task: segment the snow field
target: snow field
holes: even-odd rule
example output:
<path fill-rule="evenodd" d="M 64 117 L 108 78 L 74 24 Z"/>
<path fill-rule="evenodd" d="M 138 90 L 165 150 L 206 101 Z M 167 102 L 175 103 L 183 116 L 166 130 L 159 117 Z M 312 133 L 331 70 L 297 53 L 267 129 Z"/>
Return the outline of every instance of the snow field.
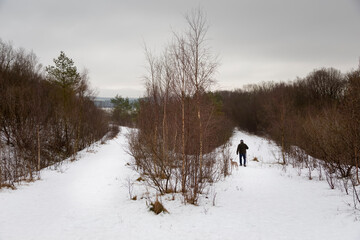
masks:
<path fill-rule="evenodd" d="M 41 180 L 32 183 L 20 185 L 16 191 L 4 189 L 0 191 L 0 240 L 53 239 L 247 239 L 263 239 L 268 240 L 289 239 L 360 240 L 360 222 L 357 214 L 348 203 L 352 202 L 352 198 L 337 190 L 330 190 L 325 181 L 307 180 L 305 176 L 300 176 L 290 169 L 284 172 L 274 159 L 278 151 L 274 144 L 264 139 L 236 131 L 231 140 L 234 160 L 238 160 L 235 153 L 237 145 L 242 138 L 248 146 L 248 168 L 240 167 L 229 177 L 215 184 L 208 194 L 201 197 L 199 206 L 184 205 L 180 195 L 175 195 L 175 201 L 171 195 L 161 197 L 161 201 L 170 213 L 157 216 L 148 211 L 147 200 L 141 197 L 149 195 L 155 201 L 154 191 L 145 187 L 144 183 L 135 181 L 140 176 L 127 165 L 131 160 L 124 150 L 126 146 L 126 128 L 122 128 L 121 134 L 116 138 L 103 145 L 94 146 L 95 153 L 82 151 L 79 161 L 64 163 L 60 171 L 47 169 L 41 172 Z M 138 198 L 135 202 L 129 199 L 127 181 L 128 177 L 134 181 L 133 194 Z M 250 161 L 256 156 L 261 162 Z"/>

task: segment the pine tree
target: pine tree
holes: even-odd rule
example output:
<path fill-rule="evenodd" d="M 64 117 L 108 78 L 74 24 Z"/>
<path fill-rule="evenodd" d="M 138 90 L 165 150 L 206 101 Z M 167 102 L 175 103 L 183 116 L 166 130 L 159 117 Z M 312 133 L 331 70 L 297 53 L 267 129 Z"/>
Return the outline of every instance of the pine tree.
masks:
<path fill-rule="evenodd" d="M 76 67 L 74 64 L 73 60 L 67 57 L 63 51 L 61 51 L 59 56 L 57 59 L 53 59 L 55 66 L 50 66 L 46 67 L 47 76 L 49 81 L 53 83 L 58 85 L 64 89 L 68 89 L 75 90 L 79 85 L 81 78 L 81 77 Z"/>

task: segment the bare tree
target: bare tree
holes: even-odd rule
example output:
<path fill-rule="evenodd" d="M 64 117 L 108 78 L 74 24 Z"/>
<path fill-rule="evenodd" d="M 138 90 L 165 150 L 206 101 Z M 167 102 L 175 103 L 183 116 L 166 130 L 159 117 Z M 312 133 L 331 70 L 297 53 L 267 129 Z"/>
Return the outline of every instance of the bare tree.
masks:
<path fill-rule="evenodd" d="M 209 182 L 214 181 L 213 175 L 216 171 L 216 157 L 210 152 L 222 143 L 228 131 L 223 131 L 225 124 L 219 123 L 224 120 L 219 102 L 213 94 L 207 92 L 214 81 L 213 77 L 218 63 L 207 45 L 206 34 L 208 29 L 205 15 L 198 9 L 185 17 L 189 28 L 182 34 L 175 34 L 172 43 L 166 47 L 160 56 L 156 56 L 145 47 L 146 58 L 148 65 L 145 83 L 147 91 L 146 96 L 140 103 L 140 110 L 138 120 L 139 133 L 132 135 L 129 141 L 130 152 L 134 157 L 135 161 L 139 168 L 149 179 L 150 184 L 156 187 L 161 194 L 176 189 L 177 181 L 181 182 L 181 190 L 186 201 L 196 204 L 199 194 Z M 141 144 L 138 143 L 141 138 Z"/>
<path fill-rule="evenodd" d="M 175 38 L 174 42 L 170 48 L 170 58 L 173 69 L 174 78 L 172 84 L 173 93 L 179 100 L 181 108 L 181 155 L 182 162 L 181 173 L 181 180 L 182 192 L 185 193 L 186 189 L 185 182 L 186 184 L 186 177 L 187 175 L 185 170 L 187 167 L 186 148 L 185 141 L 186 143 L 185 132 L 185 103 L 186 96 L 188 96 L 191 94 L 191 90 L 189 86 L 189 80 L 187 75 L 188 69 L 188 63 L 186 60 L 186 44 L 184 38 L 178 34 L 174 34 Z"/>
<path fill-rule="evenodd" d="M 199 8 L 192 11 L 190 14 L 185 17 L 188 25 L 188 29 L 186 32 L 185 45 L 186 49 L 185 54 L 185 60 L 188 66 L 186 74 L 189 79 L 191 84 L 194 88 L 195 93 L 197 117 L 198 121 L 199 133 L 199 176 L 195 178 L 194 197 L 197 197 L 198 186 L 198 182 L 202 181 L 203 173 L 202 166 L 203 168 L 203 152 L 204 148 L 203 133 L 203 124 L 201 114 L 201 95 L 213 84 L 213 76 L 216 70 L 218 64 L 207 45 L 206 35 L 208 30 L 207 20 L 203 11 Z"/>
<path fill-rule="evenodd" d="M 27 52 L 23 49 L 16 49 L 0 40 L 0 156 L 0 185 L 11 184 L 24 179 L 32 180 L 41 168 L 57 163 L 68 157 L 75 152 L 92 143 L 103 136 L 107 130 L 107 122 L 101 110 L 97 109 L 88 94 L 88 86 L 86 81 L 81 81 L 76 84 L 76 88 L 66 92 L 66 100 L 67 112 L 63 111 L 64 107 L 63 89 L 60 83 L 46 80 L 34 53 Z M 63 78 L 65 87 L 67 80 Z"/>
<path fill-rule="evenodd" d="M 353 164 L 356 168 L 356 178 L 359 185 L 360 183 L 359 171 L 360 165 L 360 114 L 358 109 L 360 109 L 360 70 L 349 73 L 347 76 L 348 81 L 348 85 L 347 89 L 345 93 L 344 114 L 346 118 L 344 122 L 348 131 L 347 137 L 348 143 L 352 147 L 353 151 Z"/>

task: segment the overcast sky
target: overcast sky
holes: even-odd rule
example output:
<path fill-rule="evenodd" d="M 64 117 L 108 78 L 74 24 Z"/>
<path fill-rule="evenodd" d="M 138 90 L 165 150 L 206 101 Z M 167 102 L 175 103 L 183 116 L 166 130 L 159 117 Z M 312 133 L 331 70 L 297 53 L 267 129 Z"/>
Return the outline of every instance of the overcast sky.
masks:
<path fill-rule="evenodd" d="M 79 1 L 73 0 L 52 1 L 48 0 L 0 0 L 0 38 L 5 42 L 11 41 L 15 47 L 22 47 L 35 53 L 43 65 L 53 64 L 52 60 L 58 56 L 61 50 L 74 60 L 78 70 L 89 69 L 91 86 L 97 89 L 100 97 L 112 97 L 118 94 L 129 97 L 142 96 L 144 91 L 142 77 L 145 72 L 144 44 L 160 52 L 172 36 L 172 30 L 182 32 L 186 26 L 184 15 L 192 9 L 201 6 L 206 13 L 210 27 L 208 34 L 209 43 L 215 55 L 219 55 L 220 65 L 216 76 L 218 89 L 235 89 L 247 84 L 269 81 L 286 81 L 305 76 L 314 69 L 322 67 L 334 67 L 344 72 L 349 71 L 358 67 L 360 54 L 360 0 L 192 0 L 173 1 L 169 0 L 104 0 L 100 1 L 90 0 Z"/>

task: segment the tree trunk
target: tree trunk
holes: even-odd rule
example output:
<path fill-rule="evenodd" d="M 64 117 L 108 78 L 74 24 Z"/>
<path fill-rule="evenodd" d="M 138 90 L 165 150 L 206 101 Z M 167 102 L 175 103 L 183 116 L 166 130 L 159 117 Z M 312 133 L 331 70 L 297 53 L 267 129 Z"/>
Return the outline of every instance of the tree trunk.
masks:
<path fill-rule="evenodd" d="M 0 144 L 0 190 L 2 186 L 2 168 L 1 163 L 2 155 L 1 157 L 2 153 L 1 146 L 1 141 Z"/>
<path fill-rule="evenodd" d="M 163 110 L 163 120 L 162 124 L 163 132 L 162 131 L 163 139 L 163 145 L 162 150 L 163 160 L 167 166 L 168 162 L 166 161 L 168 160 L 166 155 L 167 151 L 167 143 L 166 139 L 167 131 L 167 123 L 166 125 L 167 118 L 166 120 L 167 116 L 166 112 L 167 110 L 167 104 L 166 95 L 165 98 Z"/>
<path fill-rule="evenodd" d="M 186 192 L 185 185 L 186 178 L 185 169 L 185 163 L 186 159 L 185 152 L 185 95 L 184 97 L 185 93 L 183 91 L 182 93 L 181 101 L 182 113 L 182 192 L 184 193 Z"/>
<path fill-rule="evenodd" d="M 71 160 L 74 161 L 75 161 L 77 152 L 78 152 L 79 146 L 80 130 L 80 123 L 79 123 L 76 130 L 76 138 L 74 147 L 73 156 Z"/>
<path fill-rule="evenodd" d="M 281 138 L 281 149 L 283 162 L 284 166 L 286 164 L 285 153 L 284 134 L 282 129 Z"/>
<path fill-rule="evenodd" d="M 201 117 L 200 104 L 198 99 L 198 113 L 199 129 L 199 159 L 200 177 L 200 181 L 202 178 L 202 174 L 203 156 L 203 137 L 202 124 Z"/>
<path fill-rule="evenodd" d="M 282 109 L 283 107 L 281 114 L 281 147 L 283 163 L 284 165 L 286 164 L 285 151 L 285 110 L 286 112 L 285 107 L 283 104 Z"/>
<path fill-rule="evenodd" d="M 196 201 L 199 190 L 199 184 L 200 184 L 202 180 L 202 176 L 203 148 L 203 138 L 202 125 L 201 118 L 200 103 L 200 99 L 199 92 L 197 92 L 196 100 L 197 102 L 197 115 L 199 126 L 199 169 L 196 169 L 195 176 L 194 196 L 194 204 Z"/>
<path fill-rule="evenodd" d="M 167 167 L 169 167 L 167 153 L 167 123 L 166 125 L 167 117 L 167 113 L 166 115 L 167 108 L 167 104 L 166 95 L 165 97 L 163 111 L 164 111 L 163 116 L 162 129 L 163 127 L 162 136 L 163 134 L 162 158 L 162 162 L 166 164 L 162 164 L 162 173 L 160 174 L 164 174 L 166 178 L 165 192 L 167 192 L 168 188 L 169 176 L 171 174 L 168 174 L 167 169 L 172 169 Z"/>
<path fill-rule="evenodd" d="M 37 151 L 38 149 L 37 156 L 38 159 L 37 164 L 38 162 L 37 166 L 37 170 L 40 171 L 41 165 L 41 152 L 40 137 L 40 130 L 38 125 L 37 128 L 37 149 L 38 147 Z"/>
<path fill-rule="evenodd" d="M 67 96 L 65 87 L 63 87 L 63 106 L 64 128 L 65 134 L 66 150 L 66 154 L 70 154 L 70 149 L 69 151 L 70 144 L 68 130 L 67 112 Z"/>
<path fill-rule="evenodd" d="M 359 171 L 359 166 L 360 168 L 359 163 L 359 159 L 360 161 L 359 156 L 360 155 L 359 152 L 355 146 L 355 158 L 356 172 L 356 176 L 358 184 L 360 184 Z"/>

